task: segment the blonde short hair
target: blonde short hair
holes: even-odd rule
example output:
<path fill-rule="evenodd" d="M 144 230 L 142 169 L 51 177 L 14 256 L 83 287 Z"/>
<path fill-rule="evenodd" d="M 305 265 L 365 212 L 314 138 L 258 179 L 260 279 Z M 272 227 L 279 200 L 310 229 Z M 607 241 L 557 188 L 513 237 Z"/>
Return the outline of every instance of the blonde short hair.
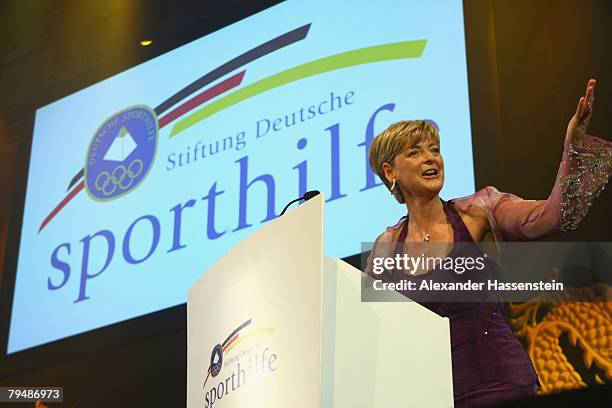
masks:
<path fill-rule="evenodd" d="M 372 169 L 390 190 L 391 184 L 385 177 L 383 163 L 393 164 L 394 157 L 408 147 L 416 145 L 422 141 L 430 138 L 434 141 L 439 144 L 439 133 L 437 128 L 431 121 L 415 120 L 404 120 L 392 124 L 375 138 L 371 144 L 369 150 L 369 161 Z M 394 188 L 392 192 L 399 203 L 405 203 L 404 198 L 399 188 Z"/>

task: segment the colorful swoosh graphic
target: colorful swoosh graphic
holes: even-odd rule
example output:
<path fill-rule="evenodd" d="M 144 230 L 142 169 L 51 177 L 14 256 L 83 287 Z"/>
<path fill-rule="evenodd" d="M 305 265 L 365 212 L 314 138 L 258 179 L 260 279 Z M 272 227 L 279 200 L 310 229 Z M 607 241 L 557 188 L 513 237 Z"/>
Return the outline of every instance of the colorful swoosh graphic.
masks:
<path fill-rule="evenodd" d="M 305 78 L 340 69 L 364 64 L 389 60 L 412 58 L 417 58 L 421 56 L 426 44 L 426 40 L 418 40 L 386 44 L 354 50 L 330 56 L 306 63 L 273 75 L 247 86 L 224 97 L 204 107 L 178 122 L 174 127 L 170 135 L 172 137 L 216 113 L 252 97 L 268 91 Z"/>

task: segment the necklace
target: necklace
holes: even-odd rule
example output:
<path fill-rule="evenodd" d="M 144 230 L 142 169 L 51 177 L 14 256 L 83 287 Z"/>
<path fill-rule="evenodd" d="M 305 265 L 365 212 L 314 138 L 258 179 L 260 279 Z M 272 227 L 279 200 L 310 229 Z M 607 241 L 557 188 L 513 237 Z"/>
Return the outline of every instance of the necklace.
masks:
<path fill-rule="evenodd" d="M 424 244 L 424 250 L 421 254 L 421 258 L 422 257 L 424 262 L 428 262 L 426 260 L 428 252 L 428 247 L 430 240 L 430 236 L 429 232 L 424 232 L 422 237 Z M 420 267 L 419 266 L 419 270 L 423 269 L 424 270 L 426 268 Z M 415 272 L 417 271 L 413 271 L 413 273 Z"/>
<path fill-rule="evenodd" d="M 422 239 L 425 244 L 424 251 L 422 254 L 423 257 L 427 257 L 428 245 L 430 241 L 430 232 L 428 231 L 424 231 L 422 237 Z M 442 214 L 442 216 L 432 224 L 432 226 L 444 216 L 445 216 L 445 213 L 443 209 Z"/>
<path fill-rule="evenodd" d="M 424 232 L 423 237 L 423 241 L 425 242 L 425 246 L 424 253 L 421 255 L 424 257 L 428 256 L 427 255 L 428 245 L 430 240 L 430 236 L 428 232 Z"/>
<path fill-rule="evenodd" d="M 402 228 L 400 233 L 398 245 L 401 243 L 399 247 L 404 254 L 407 254 L 411 257 L 419 256 L 418 253 L 421 252 L 420 256 L 423 257 L 424 264 L 419 269 L 425 272 L 428 272 L 429 266 L 429 262 L 427 259 L 429 252 L 429 243 L 432 237 L 431 235 L 433 226 L 437 223 L 442 221 L 442 219 L 446 220 L 447 216 L 446 208 L 443 206 L 438 218 L 435 222 L 430 225 L 429 229 L 418 231 L 419 229 L 417 223 L 410 219 L 409 214 L 407 215 L 407 219 Z M 444 258 L 448 253 L 447 251 L 449 243 L 448 243 L 442 248 L 436 247 L 435 251 L 436 253 L 439 249 L 441 254 L 446 254 L 440 258 Z M 408 240 L 409 236 L 409 230 L 414 231 L 413 236 L 417 239 Z M 415 247 L 420 246 L 417 242 L 422 242 L 424 251 L 422 252 Z M 451 227 L 450 221 L 446 221 L 445 224 L 447 227 Z M 410 273 L 413 274 L 417 274 L 416 269 Z M 410 250 L 410 243 L 414 249 Z"/>

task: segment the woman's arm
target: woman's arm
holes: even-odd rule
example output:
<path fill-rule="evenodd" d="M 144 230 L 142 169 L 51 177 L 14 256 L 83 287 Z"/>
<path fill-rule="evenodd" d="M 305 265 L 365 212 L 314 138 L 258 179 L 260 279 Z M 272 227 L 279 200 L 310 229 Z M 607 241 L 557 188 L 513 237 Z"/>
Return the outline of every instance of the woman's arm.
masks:
<path fill-rule="evenodd" d="M 580 98 L 576 112 L 568 125 L 564 146 L 563 158 L 559 168 L 553 189 L 547 200 L 524 200 L 511 194 L 503 193 L 492 187 L 485 188 L 471 197 L 456 201 L 459 207 L 466 210 L 475 205 L 483 210 L 482 214 L 487 217 L 491 230 L 497 238 L 518 241 L 536 239 L 571 230 L 576 229 L 579 223 L 586 215 L 593 201 L 604 188 L 612 171 L 612 143 L 586 134 L 586 130 L 592 114 L 595 80 L 590 80 L 584 97 Z"/>

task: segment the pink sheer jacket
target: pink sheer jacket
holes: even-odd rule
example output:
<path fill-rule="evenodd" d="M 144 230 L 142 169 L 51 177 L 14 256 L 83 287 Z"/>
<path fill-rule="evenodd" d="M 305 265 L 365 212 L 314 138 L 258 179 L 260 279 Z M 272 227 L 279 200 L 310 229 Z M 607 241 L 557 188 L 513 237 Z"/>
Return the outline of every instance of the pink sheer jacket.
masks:
<path fill-rule="evenodd" d="M 475 205 L 486 213 L 493 239 L 498 243 L 502 241 L 522 241 L 533 240 L 576 229 L 581 221 L 586 215 L 592 203 L 604 188 L 612 172 L 612 143 L 590 135 L 585 135 L 582 146 L 576 146 L 566 141 L 561 162 L 552 191 L 547 200 L 526 200 L 508 193 L 503 193 L 490 186 L 480 190 L 473 195 L 453 200 L 456 207 L 468 213 Z M 405 218 L 397 224 L 389 228 L 377 238 L 376 243 L 397 241 L 399 229 Z"/>

